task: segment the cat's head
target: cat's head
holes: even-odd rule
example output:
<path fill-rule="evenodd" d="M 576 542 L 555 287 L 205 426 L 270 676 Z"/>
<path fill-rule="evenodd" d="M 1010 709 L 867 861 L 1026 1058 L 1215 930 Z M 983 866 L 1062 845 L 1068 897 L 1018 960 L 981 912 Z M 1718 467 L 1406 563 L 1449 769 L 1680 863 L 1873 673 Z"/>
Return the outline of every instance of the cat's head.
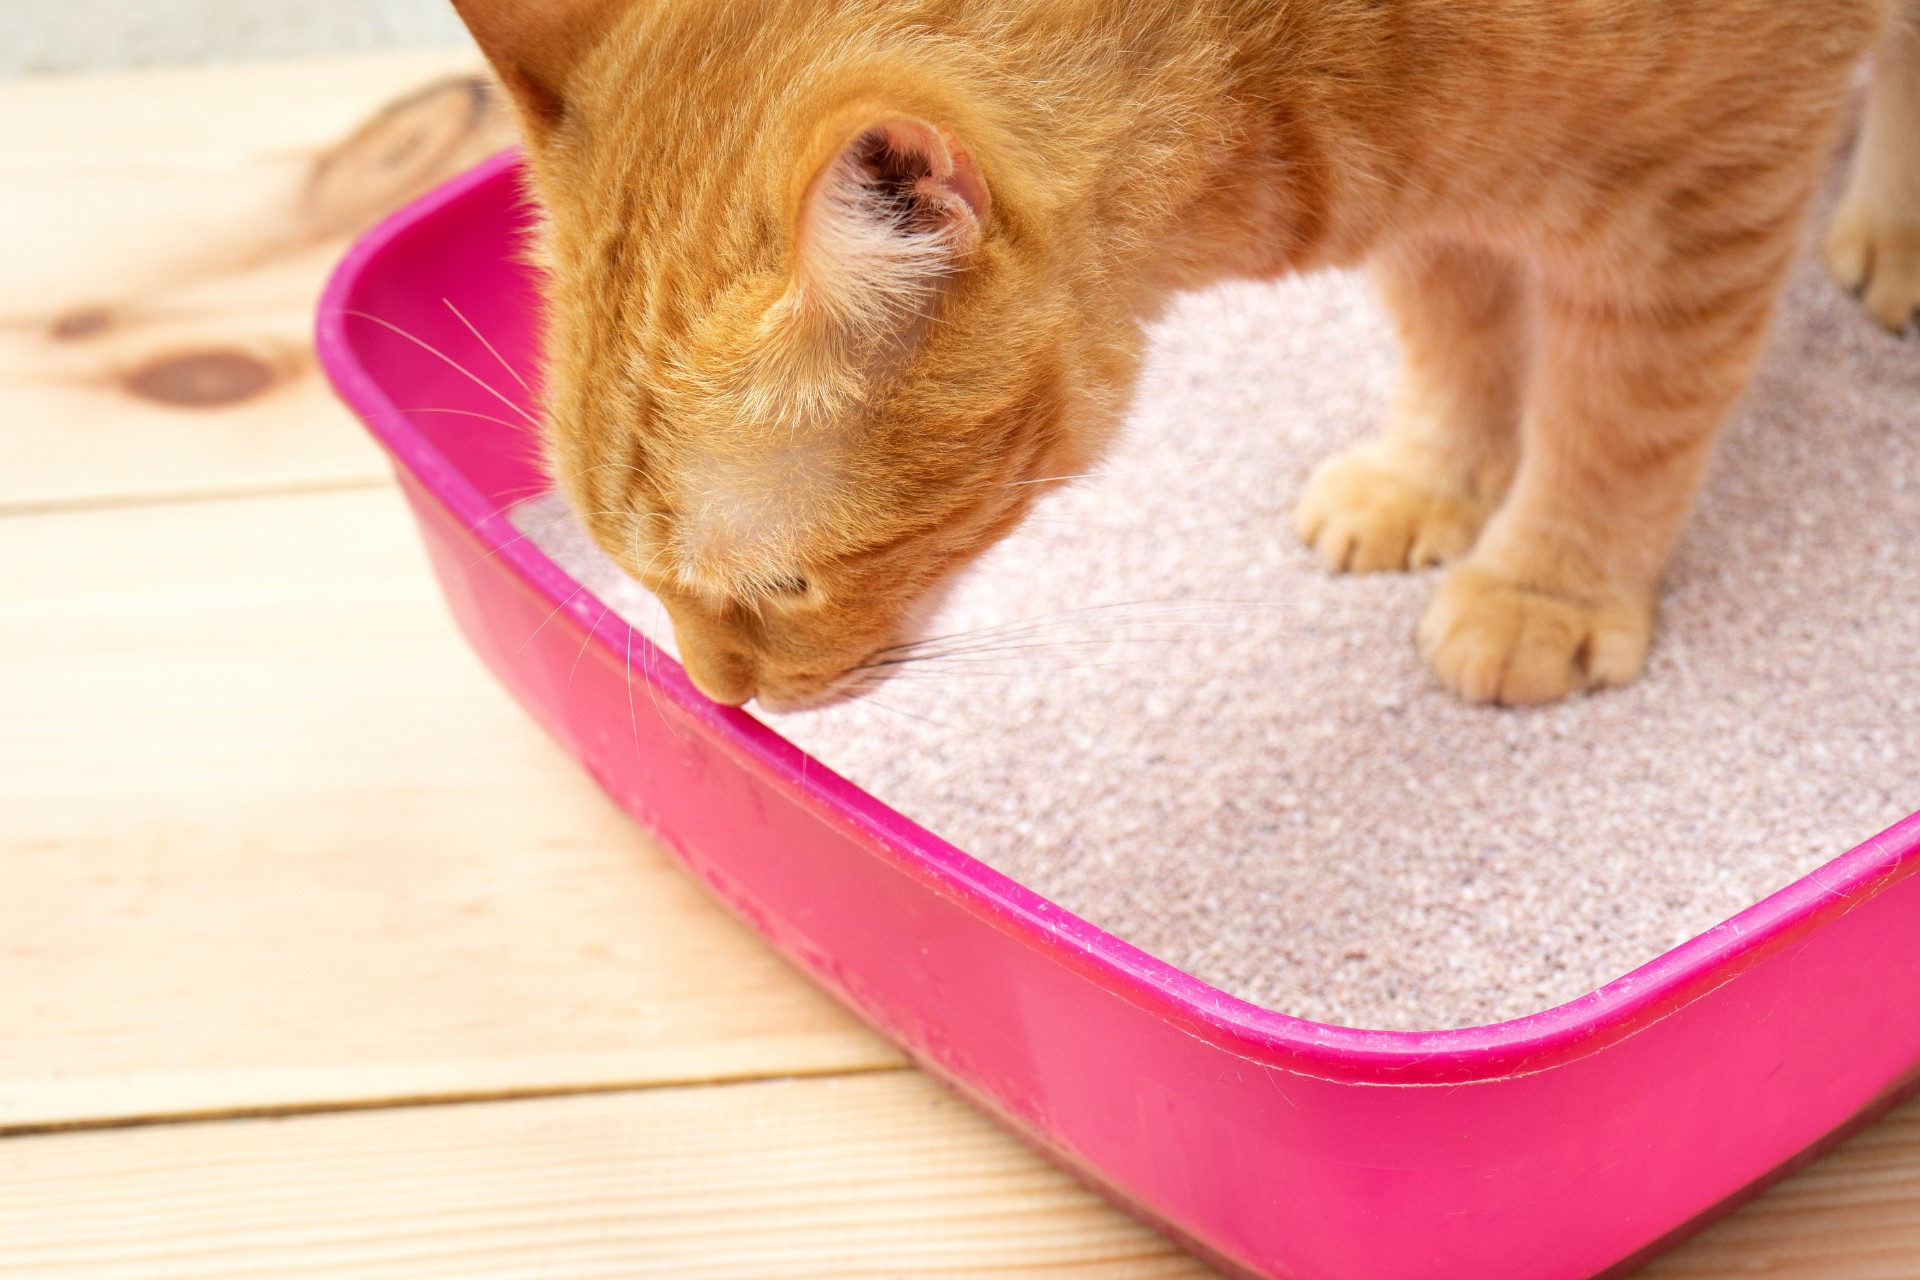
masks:
<path fill-rule="evenodd" d="M 1019 522 L 1049 478 L 1085 469 L 1131 359 L 1129 343 L 1084 332 L 1071 287 L 1050 257 L 1044 184 L 1023 171 L 1009 129 L 940 79 L 940 46 L 908 31 L 893 40 L 801 22 L 803 5 L 519 5 L 500 0 L 458 0 L 461 11 L 515 97 L 547 226 L 540 252 L 548 283 L 546 405 L 552 471 L 598 542 L 666 604 L 689 675 L 714 700 L 786 708 L 827 700 L 880 676 L 941 585 Z"/>

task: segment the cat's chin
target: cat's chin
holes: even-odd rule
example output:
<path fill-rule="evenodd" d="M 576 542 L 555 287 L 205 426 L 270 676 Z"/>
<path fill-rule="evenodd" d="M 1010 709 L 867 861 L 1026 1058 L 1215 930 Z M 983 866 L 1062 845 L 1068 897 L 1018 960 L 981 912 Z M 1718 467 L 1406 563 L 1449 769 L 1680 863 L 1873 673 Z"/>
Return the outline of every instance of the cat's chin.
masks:
<path fill-rule="evenodd" d="M 877 663 L 867 661 L 831 679 L 810 687 L 757 690 L 752 703 L 757 710 L 777 715 L 819 710 L 851 702 L 881 686 L 899 672 L 899 664 Z"/>
<path fill-rule="evenodd" d="M 817 689 L 797 691 L 757 692 L 752 702 L 756 709 L 770 714 L 781 715 L 822 709 L 852 701 L 859 693 L 872 686 L 875 681 L 862 681 L 851 672 Z"/>

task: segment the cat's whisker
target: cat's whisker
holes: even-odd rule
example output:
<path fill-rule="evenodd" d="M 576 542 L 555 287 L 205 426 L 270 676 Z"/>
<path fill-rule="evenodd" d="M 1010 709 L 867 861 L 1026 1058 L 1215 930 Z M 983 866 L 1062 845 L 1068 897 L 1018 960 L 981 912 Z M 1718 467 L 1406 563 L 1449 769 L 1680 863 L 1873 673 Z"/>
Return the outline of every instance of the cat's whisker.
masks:
<path fill-rule="evenodd" d="M 1132 628 L 1155 623 L 1185 620 L 1185 625 L 1235 626 L 1246 610 L 1261 607 L 1261 601 L 1169 601 L 1115 602 L 984 627 L 907 641 L 875 651 L 868 661 L 880 661 L 895 657 L 924 657 L 961 653 L 1011 642 L 1043 638 L 1050 630 L 1057 633 L 1086 620 L 1114 619 L 1120 628 Z M 1069 637 L 1087 643 L 1110 643 L 1132 638 L 1118 631 L 1101 636 Z M 1219 623 L 1203 624 L 1205 616 L 1231 610 Z"/>
<path fill-rule="evenodd" d="M 514 656 L 518 656 L 556 616 L 564 610 L 587 589 L 584 584 L 580 584 L 563 600 L 550 611 L 537 626 L 533 629 L 516 649 Z"/>
<path fill-rule="evenodd" d="M 678 741 L 685 741 L 678 729 L 659 702 L 658 685 L 658 664 L 664 654 L 659 644 L 652 641 L 650 637 L 642 637 L 647 640 L 648 650 L 652 656 L 652 662 L 643 662 L 642 677 L 647 686 L 650 700 L 656 712 L 667 725 Z M 629 575 L 637 582 L 665 552 L 665 548 L 659 548 L 640 568 L 637 574 Z M 629 621 L 629 653 L 631 648 L 631 635 L 638 627 Z M 631 669 L 629 665 L 629 695 L 631 698 Z M 633 534 L 637 542 L 638 532 L 637 525 Z"/>
<path fill-rule="evenodd" d="M 850 701 L 858 705 L 879 710 L 940 729 L 944 732 L 975 738 L 980 736 L 977 732 L 963 729 L 957 726 L 883 702 L 871 696 L 870 692 L 859 690 L 851 694 Z"/>
<path fill-rule="evenodd" d="M 1029 652 L 1004 651 L 956 661 L 940 660 L 906 660 L 862 668 L 866 672 L 890 678 L 973 677 L 1015 678 L 1066 671 L 1146 664 L 1165 665 L 1166 653 L 1162 651 L 1129 653 L 1124 648 L 1115 656 L 1102 656 L 1111 646 L 1096 646 L 1093 653 L 1077 657 L 1073 645 L 1031 646 Z M 1066 662 L 1048 662 L 1047 657 L 1076 659 Z"/>
<path fill-rule="evenodd" d="M 570 669 L 567 683 L 570 690 L 579 665 L 592 641 L 595 633 L 613 607 L 603 602 L 601 610 L 592 626 L 583 629 L 583 637 L 574 661 Z"/>
<path fill-rule="evenodd" d="M 636 762 L 642 757 L 638 728 L 637 711 L 633 690 L 633 672 L 632 655 L 633 639 L 637 629 L 629 623 L 625 645 L 625 680 L 631 729 Z M 649 679 L 648 686 L 652 691 L 652 684 Z M 655 705 L 658 712 L 657 700 Z"/>
<path fill-rule="evenodd" d="M 964 659 L 974 655 L 1002 653 L 1024 649 L 1078 645 L 1086 646 L 1145 641 L 1175 641 L 1186 637 L 1179 634 L 1110 634 L 1102 636 L 1085 636 L 1067 632 L 1051 634 L 1044 630 L 1037 630 L 1030 633 L 991 637 L 971 643 L 909 649 L 901 653 L 891 653 L 878 661 L 924 661 L 932 659 Z"/>
<path fill-rule="evenodd" d="M 1168 647 L 1185 648 L 1211 634 L 1239 627 L 1238 616 L 1214 621 L 1179 606 L 1173 609 L 1121 617 L 1121 628 L 1090 636 L 1073 629 L 1077 612 L 930 641 L 891 646 L 870 656 L 857 670 L 893 678 L 908 674 L 923 679 L 945 676 L 1011 678 L 1036 674 L 1099 669 L 1153 662 L 1165 663 Z M 1047 656 L 1081 654 L 1096 660 L 1049 666 L 1044 660 Z"/>
<path fill-rule="evenodd" d="M 978 677 L 1014 679 L 1070 671 L 1146 665 L 1165 667 L 1170 660 L 1190 647 L 1184 640 L 1172 648 L 1113 647 L 1108 645 L 1077 647 L 1069 645 L 1035 646 L 1028 652 L 1001 652 L 958 661 L 934 660 L 906 660 L 861 669 L 878 678 L 912 678 L 918 680 L 950 677 L 969 680 Z"/>
<path fill-rule="evenodd" d="M 448 309 L 501 366 L 529 395 L 533 394 L 532 388 L 518 371 L 447 297 L 443 296 L 441 300 Z"/>
<path fill-rule="evenodd" d="M 354 309 L 343 309 L 341 314 L 365 320 L 378 325 L 410 342 L 437 358 L 484 390 L 521 416 L 529 426 L 539 430 L 541 423 L 529 413 L 525 407 L 504 394 L 469 368 L 443 351 L 400 326 L 380 317 Z"/>
<path fill-rule="evenodd" d="M 1029 630 L 1085 610 L 1074 610 L 1034 619 L 1018 619 L 1008 622 L 907 641 L 875 651 L 876 656 L 935 645 L 951 641 L 965 641 Z"/>
<path fill-rule="evenodd" d="M 395 411 L 405 414 L 442 414 L 469 417 L 507 427 L 516 431 L 520 430 L 521 424 L 493 415 L 467 409 L 434 407 L 415 407 L 413 408 L 399 408 Z"/>
<path fill-rule="evenodd" d="M 1087 618 L 1065 615 L 1037 619 L 1023 625 L 989 628 L 914 642 L 911 647 L 922 651 L 940 644 L 989 644 L 1054 635 L 1082 638 L 1092 641 L 1123 639 L 1145 627 L 1160 631 L 1169 625 L 1192 626 L 1237 626 L 1240 614 L 1227 614 L 1215 622 L 1207 619 L 1217 616 L 1214 610 L 1199 611 L 1174 608 L 1125 614 L 1110 619 L 1094 619 L 1090 621 L 1109 623 L 1105 630 L 1083 630 Z"/>
<path fill-rule="evenodd" d="M 934 670 L 963 672 L 973 670 L 994 669 L 999 660 L 1023 653 L 1056 653 L 1072 649 L 1111 649 L 1123 644 L 1140 645 L 1178 645 L 1190 643 L 1190 636 L 1138 637 L 1129 641 L 1093 640 L 1066 640 L 978 649 L 959 654 L 945 653 L 887 659 L 862 666 L 864 670 Z"/>
<path fill-rule="evenodd" d="M 524 540 L 535 539 L 538 546 L 538 538 L 553 529 L 575 521 L 575 516 L 570 513 L 554 517 L 533 528 L 525 528 L 514 537 L 507 539 L 474 559 L 466 567 L 471 570 L 495 555 Z M 590 514 L 613 516 L 623 513 L 610 510 L 602 510 Z M 468 533 L 475 532 L 469 528 Z"/>
<path fill-rule="evenodd" d="M 1031 678 L 1037 675 L 1050 677 L 1109 671 L 1146 665 L 1154 660 L 1142 655 L 1137 658 L 1123 658 L 1100 662 L 1073 663 L 1068 665 L 1039 667 L 1029 664 L 968 670 L 945 668 L 907 668 L 891 674 L 891 679 L 915 683 L 923 687 L 947 681 L 992 681 L 1007 682 Z"/>

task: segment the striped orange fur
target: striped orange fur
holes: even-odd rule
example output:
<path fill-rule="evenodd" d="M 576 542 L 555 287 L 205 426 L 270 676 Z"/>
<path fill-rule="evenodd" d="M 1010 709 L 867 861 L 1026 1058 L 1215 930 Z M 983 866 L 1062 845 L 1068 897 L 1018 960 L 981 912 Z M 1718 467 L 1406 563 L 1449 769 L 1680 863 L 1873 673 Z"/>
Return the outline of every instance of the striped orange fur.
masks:
<path fill-rule="evenodd" d="M 546 228 L 549 447 L 553 470 L 598 540 L 667 603 L 692 678 L 717 701 L 795 707 L 858 688 L 954 573 L 1015 526 L 1050 482 L 1096 462 L 1126 406 L 1141 355 L 1141 324 L 1176 289 L 1366 261 L 1393 311 L 1405 353 L 1402 385 L 1381 436 L 1322 465 L 1299 504 L 1298 532 L 1337 571 L 1449 564 L 1419 635 L 1438 678 L 1471 699 L 1527 704 L 1636 677 L 1650 643 L 1660 576 L 1722 419 L 1748 379 L 1812 192 L 1845 118 L 1853 68 L 1879 42 L 1882 62 L 1852 192 L 1828 248 L 1835 270 L 1887 323 L 1904 327 L 1920 294 L 1920 55 L 1892 0 L 742 0 L 706 6 L 652 0 L 456 1 L 518 103 Z"/>

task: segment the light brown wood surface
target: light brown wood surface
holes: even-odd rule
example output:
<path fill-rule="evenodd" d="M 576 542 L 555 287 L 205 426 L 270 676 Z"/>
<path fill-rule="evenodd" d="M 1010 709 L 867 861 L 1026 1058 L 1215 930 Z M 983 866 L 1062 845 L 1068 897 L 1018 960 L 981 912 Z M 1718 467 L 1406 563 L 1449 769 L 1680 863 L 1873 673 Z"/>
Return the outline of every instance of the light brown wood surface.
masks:
<path fill-rule="evenodd" d="M 0 414 L 0 512 L 123 499 L 379 482 L 385 461 L 363 433 L 341 429 L 340 413 L 312 357 L 309 337 L 318 289 L 347 232 L 366 224 L 403 198 L 511 140 L 499 112 L 471 114 L 474 55 L 436 53 L 202 70 L 0 81 Z M 139 390 L 214 353 L 238 361 L 262 386 L 223 405 L 190 407 Z M 247 384 L 198 390 L 230 395 Z"/>
<path fill-rule="evenodd" d="M 1731 1280 L 1735 1277 L 1767 1277 L 1773 1280 L 1911 1280 L 1920 1274 L 1920 1102 L 1909 1103 L 1828 1156 L 1642 1270 L 1643 1280 Z"/>
<path fill-rule="evenodd" d="M 1098 1276 L 1105 1280 L 1199 1280 L 1210 1273 L 1016 1144 L 917 1072 L 889 1072 L 874 1076 L 749 1084 L 18 1139 L 0 1149 L 0 1176 L 15 1179 L 19 1193 L 0 1205 L 0 1276 L 22 1280 L 149 1280 L 162 1275 L 277 1277 L 344 1276 L 404 1280 L 641 1280 L 850 1280 L 854 1277 Z"/>
<path fill-rule="evenodd" d="M 499 118 L 477 110 L 463 54 L 0 83 L 0 412 L 0 1277 L 71 1277 L 664 1277 L 1067 1276 L 1101 1280 L 1210 1274 L 1049 1169 L 916 1072 L 731 921 L 613 808 L 484 674 L 448 621 L 383 460 L 323 388 L 305 339 L 314 295 L 347 230 L 501 138 Z M 1652 1268 L 1650 1276 L 1908 1279 L 1920 1275 L 1920 1107 L 1911 1106 Z"/>
<path fill-rule="evenodd" d="M 0 852 L 0 1128 L 267 1107 L 871 1068 L 900 1058 L 743 933 L 619 813 L 486 674 L 451 627 L 396 489 L 389 488 L 87 510 L 0 519 Z"/>

